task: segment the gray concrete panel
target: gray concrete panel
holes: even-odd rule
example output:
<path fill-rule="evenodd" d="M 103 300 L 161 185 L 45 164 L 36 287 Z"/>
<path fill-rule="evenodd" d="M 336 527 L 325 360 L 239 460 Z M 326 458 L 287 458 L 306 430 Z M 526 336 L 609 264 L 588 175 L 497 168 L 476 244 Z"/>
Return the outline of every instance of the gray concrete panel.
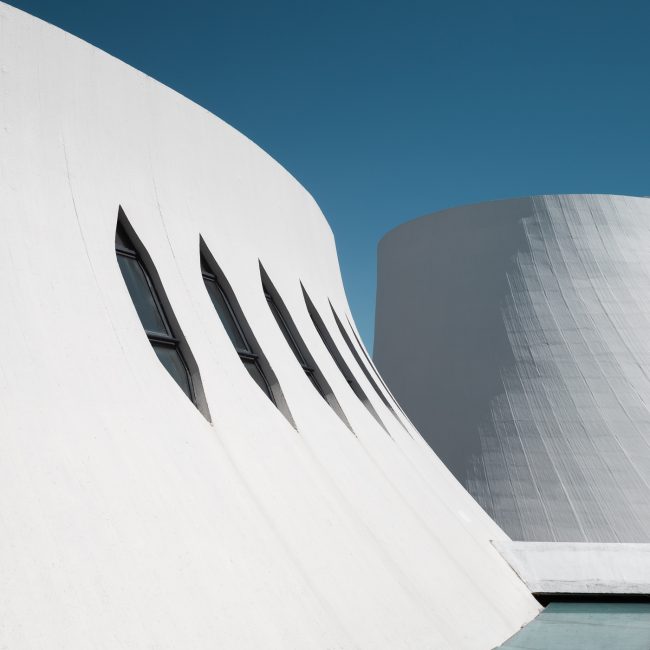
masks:
<path fill-rule="evenodd" d="M 514 539 L 542 541 L 639 542 L 650 541 L 650 382 L 650 201 L 645 198 L 598 195 L 568 195 L 525 198 L 456 208 L 429 215 L 396 228 L 380 242 L 375 348 L 375 361 L 391 389 L 434 450 L 485 509 Z"/>

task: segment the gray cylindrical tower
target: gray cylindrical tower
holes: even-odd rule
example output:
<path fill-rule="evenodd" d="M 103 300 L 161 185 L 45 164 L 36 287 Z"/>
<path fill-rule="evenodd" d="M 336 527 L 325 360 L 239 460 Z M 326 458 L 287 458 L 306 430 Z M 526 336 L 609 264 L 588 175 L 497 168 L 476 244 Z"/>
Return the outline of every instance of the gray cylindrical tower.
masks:
<path fill-rule="evenodd" d="M 602 195 L 561 195 L 500 201 L 441 211 L 405 224 L 388 233 L 380 243 L 375 346 L 375 361 L 392 390 L 428 442 L 468 490 L 514 539 L 572 541 L 650 541 L 650 199 Z"/>

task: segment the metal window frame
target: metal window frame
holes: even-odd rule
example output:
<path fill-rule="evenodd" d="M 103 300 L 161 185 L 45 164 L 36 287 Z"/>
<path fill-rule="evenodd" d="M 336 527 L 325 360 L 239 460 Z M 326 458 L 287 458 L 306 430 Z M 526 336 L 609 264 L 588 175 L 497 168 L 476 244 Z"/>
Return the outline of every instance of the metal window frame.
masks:
<path fill-rule="evenodd" d="M 210 264 L 203 254 L 201 254 L 201 272 L 204 282 L 212 282 L 216 287 L 222 297 L 233 322 L 242 340 L 247 347 L 243 350 L 233 345 L 244 366 L 246 362 L 253 362 L 263 380 L 266 387 L 266 394 L 273 404 L 277 406 L 271 385 L 259 361 L 259 354 L 254 352 L 245 334 L 228 296 L 221 284 L 216 274 L 210 270 Z"/>
<path fill-rule="evenodd" d="M 293 344 L 292 350 L 298 361 L 310 381 L 319 394 L 327 401 L 327 396 L 316 376 L 316 369 L 309 364 L 307 362 L 283 315 L 273 297 L 266 287 L 263 287 L 265 297 L 277 321 L 279 325 L 283 330 L 283 334 L 285 334 L 285 338 L 289 338 Z M 296 350 L 298 354 L 295 354 Z"/>
<path fill-rule="evenodd" d="M 154 343 L 175 349 L 183 367 L 187 380 L 190 392 L 190 399 L 195 405 L 197 404 L 195 388 L 189 368 L 180 349 L 180 341 L 177 337 L 173 336 L 173 330 L 148 271 L 141 258 L 135 249 L 122 247 L 116 244 L 115 248 L 116 254 L 132 259 L 138 264 L 141 269 L 157 310 L 168 333 L 167 335 L 151 331 L 143 328 L 148 339 L 153 348 Z M 123 226 L 118 221 L 118 228 L 121 228 L 126 238 L 130 240 Z M 131 300 L 135 308 L 135 303 L 130 295 Z"/>
<path fill-rule="evenodd" d="M 409 419 L 403 408 L 394 396 L 381 375 L 378 371 L 374 363 L 368 355 L 365 348 L 355 330 L 347 314 L 346 315 L 346 319 L 359 348 L 363 354 L 373 372 L 379 380 L 394 403 L 407 420 Z"/>
<path fill-rule="evenodd" d="M 258 371 L 266 387 L 266 393 L 269 398 L 273 404 L 277 405 L 273 393 L 271 386 L 260 364 L 258 359 L 258 355 L 252 354 L 247 354 L 239 353 L 240 358 L 244 366 L 246 366 L 248 361 L 252 362 Z"/>
<path fill-rule="evenodd" d="M 343 339 L 359 367 L 374 390 L 377 395 L 408 435 L 412 438 L 413 436 L 395 410 L 384 393 L 379 387 L 369 370 L 356 349 L 345 328 L 338 316 L 330 300 L 330 306 L 334 319 Z M 360 348 L 365 356 L 367 357 L 366 353 L 348 319 L 348 323 L 356 340 L 359 344 Z"/>
<path fill-rule="evenodd" d="M 305 358 L 282 313 L 270 292 L 264 287 L 263 287 L 266 300 L 270 307 L 273 314 L 282 330 L 284 335 L 293 343 L 292 351 L 294 355 L 305 372 L 315 373 L 315 369 L 310 366 Z"/>
<path fill-rule="evenodd" d="M 357 380 L 352 370 L 342 356 L 325 323 L 302 283 L 301 285 L 303 296 L 308 313 L 317 332 L 335 364 L 352 391 L 365 407 L 378 424 L 390 435 L 385 425 Z"/>
<path fill-rule="evenodd" d="M 337 326 L 341 334 L 343 339 L 357 364 L 374 390 L 377 395 L 388 409 L 392 412 L 399 421 L 392 406 L 383 392 L 379 387 L 363 362 L 353 343 L 340 320 L 333 307 L 330 302 L 330 306 Z"/>
<path fill-rule="evenodd" d="M 351 387 L 354 387 L 355 381 L 350 375 L 352 374 L 347 367 L 344 367 L 341 361 L 323 332 L 308 304 L 307 308 L 309 315 L 315 328 L 325 347 L 328 351 L 338 369 L 345 380 Z"/>
<path fill-rule="evenodd" d="M 253 357 L 256 359 L 260 356 L 253 352 L 251 347 L 248 341 L 236 315 L 233 309 L 230 301 L 225 291 L 219 282 L 216 275 L 202 271 L 202 276 L 204 281 L 212 282 L 216 287 L 224 302 L 232 320 L 242 340 L 247 347 L 243 349 L 234 346 L 239 355 Z"/>

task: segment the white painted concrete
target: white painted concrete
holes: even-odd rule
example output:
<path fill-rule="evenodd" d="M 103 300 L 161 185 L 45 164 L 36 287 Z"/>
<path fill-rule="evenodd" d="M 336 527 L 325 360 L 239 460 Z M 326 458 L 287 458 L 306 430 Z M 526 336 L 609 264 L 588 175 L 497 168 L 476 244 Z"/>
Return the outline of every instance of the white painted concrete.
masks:
<path fill-rule="evenodd" d="M 608 594 L 645 595 L 650 594 L 650 544 L 636 543 L 572 543 L 526 542 L 502 540 L 493 542 L 496 548 L 520 577 L 524 580 L 533 593 L 542 594 Z"/>
<path fill-rule="evenodd" d="M 488 649 L 503 641 L 538 612 L 537 603 L 488 541 L 507 538 L 454 479 L 413 428 L 406 432 L 378 397 L 342 341 L 327 303 L 330 299 L 343 320 L 348 310 L 331 230 L 311 196 L 264 152 L 217 118 L 162 85 L 74 37 L 3 4 L 0 8 L 0 515 L 0 646 L 13 650 L 162 649 Z M 116 262 L 113 238 L 120 204 L 153 261 L 200 371 L 212 424 L 190 403 L 158 362 L 142 330 Z M 221 266 L 282 387 L 298 429 L 294 429 L 248 377 L 216 315 L 200 276 L 198 249 L 201 235 Z M 261 290 L 258 260 L 263 264 L 335 394 L 356 436 L 315 392 L 289 350 L 270 313 Z M 320 341 L 306 310 L 299 281 L 303 283 L 340 350 L 388 430 L 389 437 L 351 391 Z"/>

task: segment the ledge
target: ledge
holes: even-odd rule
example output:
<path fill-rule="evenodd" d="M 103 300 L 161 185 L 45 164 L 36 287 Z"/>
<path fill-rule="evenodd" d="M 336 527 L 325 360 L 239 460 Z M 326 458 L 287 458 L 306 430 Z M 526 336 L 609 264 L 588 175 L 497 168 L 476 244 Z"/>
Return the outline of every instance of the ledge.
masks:
<path fill-rule="evenodd" d="M 494 541 L 493 545 L 534 594 L 599 594 L 650 595 L 650 543 L 580 543 L 558 542 L 525 542 L 509 541 Z"/>

